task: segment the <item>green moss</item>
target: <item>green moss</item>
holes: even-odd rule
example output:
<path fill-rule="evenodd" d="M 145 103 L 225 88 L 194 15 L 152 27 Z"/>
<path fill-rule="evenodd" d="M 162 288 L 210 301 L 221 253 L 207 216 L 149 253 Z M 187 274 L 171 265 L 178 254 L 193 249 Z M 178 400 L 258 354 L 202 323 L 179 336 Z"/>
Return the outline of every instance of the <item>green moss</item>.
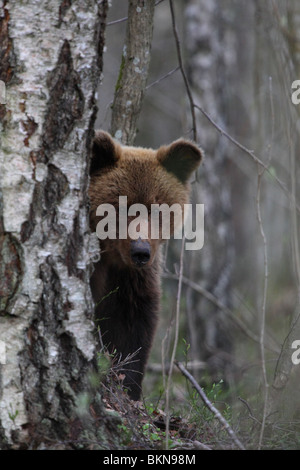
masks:
<path fill-rule="evenodd" d="M 121 83 L 123 75 L 124 68 L 125 64 L 125 57 L 123 53 L 122 58 L 120 68 L 119 74 L 116 85 L 115 89 L 115 93 L 117 93 L 121 87 Z"/>

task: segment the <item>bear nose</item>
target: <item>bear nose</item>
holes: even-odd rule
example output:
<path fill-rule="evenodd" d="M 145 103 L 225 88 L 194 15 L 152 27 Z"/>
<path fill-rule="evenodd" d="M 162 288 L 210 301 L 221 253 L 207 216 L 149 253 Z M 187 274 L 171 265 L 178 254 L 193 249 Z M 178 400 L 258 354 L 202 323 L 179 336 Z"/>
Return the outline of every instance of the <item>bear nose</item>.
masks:
<path fill-rule="evenodd" d="M 150 259 L 151 253 L 150 245 L 149 242 L 140 240 L 139 238 L 138 240 L 131 241 L 131 258 L 135 265 L 139 266 L 139 267 L 144 265 L 147 264 Z"/>

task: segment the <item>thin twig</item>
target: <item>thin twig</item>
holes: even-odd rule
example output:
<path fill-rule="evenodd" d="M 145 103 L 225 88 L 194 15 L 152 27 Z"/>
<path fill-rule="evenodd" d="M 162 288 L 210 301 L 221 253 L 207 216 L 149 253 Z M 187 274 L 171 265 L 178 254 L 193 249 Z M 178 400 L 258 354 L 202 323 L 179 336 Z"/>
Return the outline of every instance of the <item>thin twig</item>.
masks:
<path fill-rule="evenodd" d="M 128 16 L 121 18 L 117 20 L 113 20 L 113 21 L 107 23 L 107 26 L 110 26 L 124 22 L 128 20 Z"/>
<path fill-rule="evenodd" d="M 178 285 L 176 303 L 175 331 L 175 335 L 172 352 L 170 363 L 169 372 L 167 381 L 166 394 L 166 439 L 165 443 L 166 447 L 166 451 L 168 449 L 169 433 L 169 428 L 170 412 L 169 405 L 170 389 L 172 377 L 172 373 L 174 365 L 176 351 L 178 342 L 179 330 L 180 305 L 182 285 L 183 267 L 184 251 L 185 243 L 185 238 L 183 235 L 182 242 L 180 260 L 180 265 Z"/>
<path fill-rule="evenodd" d="M 184 376 L 189 380 L 197 392 L 207 408 L 212 412 L 222 425 L 230 437 L 236 445 L 240 450 L 245 450 L 244 445 L 240 442 L 235 433 L 226 420 L 221 414 L 218 409 L 214 406 L 208 398 L 201 386 L 199 385 L 195 379 L 187 370 L 182 364 L 175 361 L 175 363 Z"/>
<path fill-rule="evenodd" d="M 183 64 L 181 49 L 180 42 L 177 30 L 173 2 L 172 0 L 169 0 L 170 8 L 171 12 L 173 32 L 175 39 L 177 54 L 179 65 L 180 70 L 183 78 L 190 105 L 191 114 L 192 118 L 193 132 L 193 140 L 197 143 L 197 128 L 194 102 L 191 90 Z"/>
<path fill-rule="evenodd" d="M 262 180 L 265 170 L 258 167 L 258 175 L 257 194 L 256 201 L 257 217 L 260 231 L 263 243 L 264 261 L 264 281 L 263 294 L 261 318 L 260 343 L 260 350 L 262 370 L 264 393 L 264 400 L 263 413 L 258 448 L 260 449 L 262 445 L 266 421 L 269 396 L 269 387 L 266 368 L 265 349 L 265 337 L 266 315 L 267 294 L 268 284 L 268 260 L 267 241 L 262 221 L 261 206 L 261 188 Z M 269 83 L 270 102 L 272 123 L 271 138 L 268 148 L 268 154 L 267 156 L 268 166 L 270 165 L 272 156 L 272 147 L 274 135 L 274 126 L 275 124 L 273 102 L 272 81 L 270 76 Z"/>
<path fill-rule="evenodd" d="M 268 146 L 268 153 L 267 157 L 268 167 L 271 162 L 272 154 L 272 145 L 274 140 L 275 128 L 275 115 L 274 108 L 273 89 L 273 81 L 271 75 L 269 78 L 269 87 L 270 101 L 271 121 L 271 137 L 270 142 Z"/>
<path fill-rule="evenodd" d="M 258 423 L 260 426 L 261 424 L 261 422 L 254 416 L 250 406 L 246 400 L 240 397 L 237 398 L 247 407 L 249 413 L 249 417 L 254 421 Z"/>
<path fill-rule="evenodd" d="M 264 170 L 260 172 L 258 168 L 258 183 L 256 203 L 257 207 L 257 215 L 259 227 L 261 235 L 263 241 L 264 259 L 264 282 L 263 295 L 262 306 L 261 319 L 260 342 L 260 348 L 262 371 L 264 390 L 264 402 L 262 422 L 258 448 L 261 448 L 264 432 L 266 420 L 267 410 L 269 391 L 269 386 L 267 377 L 265 357 L 265 333 L 266 311 L 267 292 L 268 284 L 268 268 L 267 245 L 266 235 L 265 234 L 262 221 L 260 200 L 262 176 L 263 176 Z"/>
<path fill-rule="evenodd" d="M 208 367 L 206 362 L 198 360 L 194 360 L 192 361 L 188 361 L 186 364 L 186 368 L 194 371 L 197 370 L 204 370 Z M 163 365 L 160 363 L 152 363 L 148 365 L 147 366 L 147 370 L 152 372 L 155 373 L 159 373 L 161 374 L 163 369 Z M 164 367 L 165 375 L 169 375 L 170 364 L 167 363 Z"/>
<path fill-rule="evenodd" d="M 146 90 L 147 90 L 153 86 L 158 84 L 166 78 L 167 78 L 172 75 L 181 68 L 178 65 L 177 67 L 173 69 L 169 72 L 153 82 L 151 84 L 147 85 Z"/>

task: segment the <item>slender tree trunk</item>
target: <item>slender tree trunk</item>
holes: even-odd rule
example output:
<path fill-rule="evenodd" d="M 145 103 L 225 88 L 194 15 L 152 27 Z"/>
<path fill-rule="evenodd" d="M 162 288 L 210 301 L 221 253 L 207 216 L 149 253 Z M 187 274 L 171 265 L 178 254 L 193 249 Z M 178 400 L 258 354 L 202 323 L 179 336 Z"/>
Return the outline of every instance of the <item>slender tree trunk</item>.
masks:
<path fill-rule="evenodd" d="M 0 161 L 0 339 L 5 345 L 5 359 L 0 366 L 0 447 L 48 444 L 54 440 L 79 437 L 74 427 L 76 402 L 80 393 L 88 387 L 87 374 L 95 355 L 93 328 L 93 304 L 89 287 L 91 268 L 91 252 L 96 245 L 88 232 L 87 199 L 89 149 L 95 115 L 95 92 L 102 67 L 102 57 L 107 0 L 80 0 L 75 2 L 55 0 L 28 1 L 4 0 L 0 8 L 0 79 L 6 83 L 6 104 L 0 107 L 1 128 Z"/>
<path fill-rule="evenodd" d="M 217 297 L 222 304 L 228 307 L 231 303 L 231 283 L 234 252 L 231 223 L 231 210 L 229 182 L 226 183 L 227 159 L 226 143 L 222 137 L 202 115 L 198 114 L 197 123 L 198 142 L 205 151 L 206 157 L 201 169 L 199 183 L 194 183 L 194 197 L 196 202 L 205 203 L 205 239 L 203 249 L 198 253 L 193 253 L 193 257 L 189 265 L 189 277 L 196 281 Z M 188 0 L 185 4 L 185 20 L 188 76 L 195 103 L 199 104 L 213 119 L 224 127 L 226 121 L 223 105 L 223 94 L 226 84 L 227 64 L 229 47 L 226 52 L 226 38 L 224 30 L 224 6 L 216 0 Z M 204 298 L 196 297 L 189 289 L 187 302 L 192 355 L 194 359 L 205 360 L 215 380 L 219 377 L 228 378 L 231 366 L 232 339 L 225 314 Z"/>
<path fill-rule="evenodd" d="M 118 80 L 116 85 L 111 122 L 111 134 L 124 144 L 132 145 L 136 136 L 138 119 L 142 105 L 144 93 L 148 76 L 148 72 L 151 55 L 151 49 L 153 29 L 153 23 L 155 4 L 155 0 L 129 0 L 127 25 L 126 36 Z"/>

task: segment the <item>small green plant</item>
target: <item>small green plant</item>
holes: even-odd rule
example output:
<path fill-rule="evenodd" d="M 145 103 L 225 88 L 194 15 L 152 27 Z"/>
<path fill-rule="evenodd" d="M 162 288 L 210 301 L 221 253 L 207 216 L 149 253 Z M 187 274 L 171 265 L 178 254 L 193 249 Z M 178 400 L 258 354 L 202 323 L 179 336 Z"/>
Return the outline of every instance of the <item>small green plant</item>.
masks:
<path fill-rule="evenodd" d="M 19 413 L 19 412 L 17 409 L 14 413 L 11 402 L 10 405 L 10 410 L 12 411 L 8 411 L 9 418 L 11 419 L 15 426 L 15 421 Z"/>
<path fill-rule="evenodd" d="M 188 353 L 190 348 L 190 344 L 183 338 L 182 340 L 185 346 L 185 348 L 183 352 L 183 353 L 185 357 L 187 362 Z"/>
<path fill-rule="evenodd" d="M 163 446 L 166 440 L 166 435 L 165 431 L 158 430 L 155 426 L 150 423 L 145 423 L 142 427 L 142 433 L 145 439 L 151 443 L 157 448 L 159 448 Z M 177 446 L 179 442 L 178 439 L 175 444 L 171 438 L 169 438 L 168 443 L 169 443 L 168 448 L 171 449 Z"/>
<path fill-rule="evenodd" d="M 97 304 L 96 302 L 96 307 L 100 305 L 103 301 L 111 295 L 117 293 L 117 292 L 119 289 L 119 287 L 117 287 L 117 288 L 111 291 L 106 295 L 102 297 L 100 301 Z"/>
<path fill-rule="evenodd" d="M 132 438 L 132 433 L 128 427 L 123 423 L 118 425 L 117 426 L 118 430 L 120 431 L 122 444 L 124 445 L 128 445 L 131 442 Z"/>
<path fill-rule="evenodd" d="M 196 425 L 198 432 L 201 436 L 205 435 L 209 426 L 209 434 L 213 433 L 213 435 L 219 439 L 223 437 L 226 438 L 226 434 L 224 434 L 224 430 L 220 427 L 220 424 L 214 413 L 202 402 L 197 391 L 193 389 L 190 394 L 190 401 L 192 413 L 191 420 Z M 224 381 L 221 379 L 220 381 L 211 385 L 210 389 L 206 389 L 205 393 L 209 401 L 214 405 L 229 424 L 232 420 L 232 410 L 230 405 L 224 401 L 224 397 L 225 393 L 224 388 Z"/>
<path fill-rule="evenodd" d="M 161 437 L 155 429 L 154 431 L 153 425 L 152 427 L 151 423 L 147 423 L 142 426 L 142 430 L 144 437 L 150 440 L 151 441 L 160 441 L 161 439 Z"/>

